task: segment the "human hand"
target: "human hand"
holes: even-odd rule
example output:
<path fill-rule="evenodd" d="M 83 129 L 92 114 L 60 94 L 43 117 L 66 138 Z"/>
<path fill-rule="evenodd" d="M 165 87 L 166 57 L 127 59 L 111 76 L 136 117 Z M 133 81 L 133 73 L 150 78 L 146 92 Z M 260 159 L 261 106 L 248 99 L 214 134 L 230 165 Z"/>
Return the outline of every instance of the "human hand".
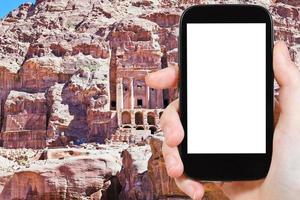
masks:
<path fill-rule="evenodd" d="M 290 200 L 299 199 L 300 193 L 300 98 L 300 73 L 295 64 L 291 61 L 287 47 L 283 42 L 277 42 L 274 47 L 273 56 L 273 67 L 276 80 L 280 86 L 279 103 L 280 115 L 274 133 L 272 161 L 268 175 L 265 179 L 256 181 L 246 181 L 226 182 L 219 186 L 230 199 L 241 199 L 245 200 L 249 199 L 254 200 L 265 199 L 280 200 L 285 199 Z M 204 192 L 203 185 L 199 182 L 188 178 L 183 175 L 184 170 L 182 161 L 181 161 L 177 147 L 183 139 L 184 135 L 184 131 L 179 118 L 178 111 L 179 104 L 177 99 L 166 108 L 160 120 L 160 125 L 164 133 L 165 138 L 162 149 L 168 175 L 175 178 L 175 182 L 180 189 L 193 199 L 202 199 Z M 160 89 L 173 88 L 177 86 L 179 76 L 177 67 L 169 67 L 149 74 L 145 79 L 147 85 L 153 88 Z"/>

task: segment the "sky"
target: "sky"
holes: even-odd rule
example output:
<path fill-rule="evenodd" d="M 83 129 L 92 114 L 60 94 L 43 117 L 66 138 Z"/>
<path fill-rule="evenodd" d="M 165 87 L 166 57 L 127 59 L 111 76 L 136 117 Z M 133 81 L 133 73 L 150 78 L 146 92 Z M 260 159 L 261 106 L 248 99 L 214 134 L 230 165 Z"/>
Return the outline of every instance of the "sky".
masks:
<path fill-rule="evenodd" d="M 9 12 L 15 9 L 20 5 L 27 2 L 31 2 L 33 3 L 36 1 L 34 0 L 0 0 L 0 18 L 2 18 L 6 16 Z"/>

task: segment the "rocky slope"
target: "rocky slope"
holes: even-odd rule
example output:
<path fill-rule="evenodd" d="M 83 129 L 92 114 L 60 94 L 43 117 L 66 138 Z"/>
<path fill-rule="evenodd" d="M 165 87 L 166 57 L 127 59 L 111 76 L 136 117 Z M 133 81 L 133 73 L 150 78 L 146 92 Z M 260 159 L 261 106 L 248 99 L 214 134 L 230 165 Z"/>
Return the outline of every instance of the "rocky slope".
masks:
<path fill-rule="evenodd" d="M 38 160 L 32 160 L 30 167 L 19 170 L 8 179 L 3 188 L 0 199 L 102 199 L 111 199 L 116 192 L 117 195 L 118 191 L 113 191 L 110 195 L 107 191 L 111 190 L 113 178 L 120 170 L 121 164 L 118 154 L 114 154 L 113 149 L 110 150 L 109 154 L 104 152 L 97 152 L 90 150 L 58 149 L 44 152 Z"/>
<path fill-rule="evenodd" d="M 295 62 L 300 66 L 300 5 L 298 0 L 132 0 L 125 1 L 91 0 L 84 3 L 80 0 L 37 0 L 35 4 L 24 4 L 12 12 L 0 22 L 0 124 L 2 147 L 0 151 L 1 169 L 0 179 L 1 199 L 118 199 L 186 199 L 166 173 L 161 152 L 162 136 L 155 136 L 143 143 L 129 145 L 117 144 L 103 144 L 117 128 L 117 114 L 110 104 L 116 89 L 115 77 L 113 71 L 116 66 L 163 67 L 178 65 L 177 46 L 178 26 L 180 15 L 186 7 L 196 4 L 229 3 L 258 4 L 267 8 L 272 14 L 274 22 L 276 40 L 284 40 L 288 43 L 291 54 Z M 206 199 L 227 199 L 214 185 L 207 185 Z M 176 90 L 169 90 L 169 96 L 176 97 Z M 62 147 L 56 151 L 47 147 Z M 276 94 L 280 90 L 276 84 Z M 28 151 L 22 148 L 35 148 Z M 75 148 L 66 148 L 67 145 Z"/>

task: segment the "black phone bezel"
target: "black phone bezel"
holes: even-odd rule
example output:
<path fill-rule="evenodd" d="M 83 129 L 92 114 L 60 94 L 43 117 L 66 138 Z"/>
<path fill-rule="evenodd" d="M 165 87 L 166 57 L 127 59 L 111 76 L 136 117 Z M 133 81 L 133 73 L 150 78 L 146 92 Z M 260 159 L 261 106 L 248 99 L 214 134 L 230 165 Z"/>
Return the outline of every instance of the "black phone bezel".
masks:
<path fill-rule="evenodd" d="M 271 161 L 272 155 L 273 131 L 274 131 L 273 118 L 273 91 L 274 77 L 272 63 L 273 41 L 273 23 L 270 13 L 263 7 L 255 5 L 197 5 L 192 6 L 185 10 L 180 19 L 179 42 L 179 68 L 180 72 L 179 89 L 179 109 L 180 117 L 185 133 L 183 141 L 179 146 L 180 155 L 184 165 L 184 173 L 191 178 L 210 181 L 226 181 L 249 180 L 254 180 L 263 178 L 267 175 Z M 186 23 L 266 23 L 266 144 L 266 154 L 187 154 L 187 79 L 187 63 L 185 58 L 187 57 L 186 38 Z"/>

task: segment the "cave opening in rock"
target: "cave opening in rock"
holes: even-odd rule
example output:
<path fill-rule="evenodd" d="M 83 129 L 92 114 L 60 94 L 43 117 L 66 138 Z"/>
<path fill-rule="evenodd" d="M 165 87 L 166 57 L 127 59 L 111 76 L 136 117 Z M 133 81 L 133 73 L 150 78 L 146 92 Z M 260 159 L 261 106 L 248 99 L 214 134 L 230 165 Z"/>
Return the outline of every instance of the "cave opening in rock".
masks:
<path fill-rule="evenodd" d="M 131 124 L 131 116 L 129 112 L 128 111 L 124 111 L 123 113 L 122 111 L 122 123 L 125 124 Z"/>
<path fill-rule="evenodd" d="M 157 130 L 158 129 L 154 126 L 152 126 L 148 129 L 151 131 L 151 134 L 155 134 L 155 133 Z"/>
<path fill-rule="evenodd" d="M 138 125 L 143 125 L 143 116 L 142 112 L 136 112 L 135 115 L 135 124 Z"/>
<path fill-rule="evenodd" d="M 137 99 L 137 103 L 138 107 L 142 107 L 143 105 L 143 100 L 141 99 Z"/>
<path fill-rule="evenodd" d="M 144 130 L 144 127 L 143 126 L 139 126 L 135 129 L 138 130 Z"/>
<path fill-rule="evenodd" d="M 114 109 L 116 108 L 116 101 L 111 101 L 111 108 Z"/>
<path fill-rule="evenodd" d="M 155 125 L 155 116 L 154 112 L 149 112 L 147 115 L 147 123 L 150 125 Z"/>

